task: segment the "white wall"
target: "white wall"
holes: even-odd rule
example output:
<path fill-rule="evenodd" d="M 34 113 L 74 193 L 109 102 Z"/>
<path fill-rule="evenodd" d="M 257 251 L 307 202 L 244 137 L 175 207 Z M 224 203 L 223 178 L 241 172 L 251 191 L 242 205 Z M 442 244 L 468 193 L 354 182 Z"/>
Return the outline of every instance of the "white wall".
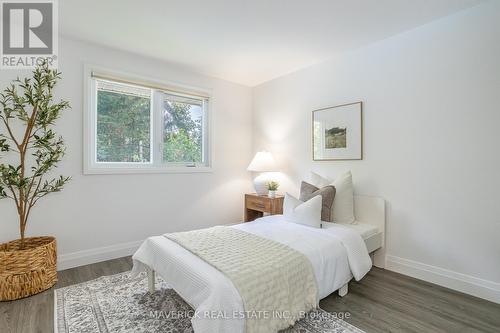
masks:
<path fill-rule="evenodd" d="M 297 193 L 300 179 L 307 177 L 309 169 L 332 177 L 346 170 L 352 170 L 357 193 L 385 197 L 388 206 L 387 227 L 388 268 L 412 275 L 500 302 L 500 54 L 500 2 L 491 2 L 446 18 L 266 83 L 254 88 L 254 150 L 266 149 L 272 151 L 282 163 L 285 176 L 282 189 Z M 364 160 L 357 161 L 313 162 L 311 158 L 311 110 L 356 101 L 364 101 Z"/>
<path fill-rule="evenodd" d="M 58 241 L 60 268 L 102 259 L 107 256 L 119 256 L 131 251 L 139 241 L 151 235 L 241 221 L 243 212 L 243 194 L 251 189 L 250 174 L 245 170 L 251 158 L 251 88 L 187 72 L 170 64 L 86 43 L 64 39 L 60 41 L 59 69 L 64 75 L 57 89 L 57 97 L 70 101 L 72 109 L 65 113 L 57 124 L 56 131 L 65 138 L 69 151 L 58 169 L 61 174 L 73 176 L 72 180 L 61 193 L 53 194 L 40 201 L 34 210 L 27 231 L 28 235 L 55 235 Z M 83 66 L 85 62 L 156 79 L 205 88 L 213 90 L 213 146 L 213 173 L 118 175 L 82 175 L 83 143 Z M 18 223 L 13 203 L 6 200 L 0 201 L 0 242 L 18 238 Z M 26 72 L 4 71 L 0 72 L 0 87 L 5 87 L 10 80 Z"/>

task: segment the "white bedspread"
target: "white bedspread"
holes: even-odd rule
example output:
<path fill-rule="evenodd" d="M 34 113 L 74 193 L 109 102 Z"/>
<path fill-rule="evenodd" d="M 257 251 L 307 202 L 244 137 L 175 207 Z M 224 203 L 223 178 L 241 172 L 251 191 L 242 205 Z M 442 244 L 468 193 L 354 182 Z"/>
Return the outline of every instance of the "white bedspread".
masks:
<path fill-rule="evenodd" d="M 134 273 L 145 269 L 147 265 L 159 273 L 179 294 L 186 301 L 196 310 L 197 314 L 192 320 L 195 333 L 244 333 L 244 319 L 234 313 L 243 313 L 244 309 L 240 295 L 229 279 L 219 271 L 179 245 L 162 236 L 148 238 L 134 255 Z M 334 225 L 324 229 L 319 229 L 297 224 L 285 222 L 281 214 L 262 218 L 254 222 L 239 224 L 232 227 L 245 231 L 285 244 L 302 253 L 311 261 L 318 286 L 320 298 L 324 298 L 349 281 L 354 276 L 358 281 L 371 269 L 371 261 L 361 236 L 353 230 L 340 225 Z"/>

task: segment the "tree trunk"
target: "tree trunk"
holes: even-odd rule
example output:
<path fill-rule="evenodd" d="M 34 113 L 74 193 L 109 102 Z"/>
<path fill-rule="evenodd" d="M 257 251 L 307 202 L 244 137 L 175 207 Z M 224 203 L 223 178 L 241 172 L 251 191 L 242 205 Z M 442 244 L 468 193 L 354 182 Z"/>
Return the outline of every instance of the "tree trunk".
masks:
<path fill-rule="evenodd" d="M 25 218 L 24 216 L 20 214 L 19 216 L 20 226 L 21 245 L 21 249 L 24 249 L 25 245 L 25 231 L 26 223 Z"/>

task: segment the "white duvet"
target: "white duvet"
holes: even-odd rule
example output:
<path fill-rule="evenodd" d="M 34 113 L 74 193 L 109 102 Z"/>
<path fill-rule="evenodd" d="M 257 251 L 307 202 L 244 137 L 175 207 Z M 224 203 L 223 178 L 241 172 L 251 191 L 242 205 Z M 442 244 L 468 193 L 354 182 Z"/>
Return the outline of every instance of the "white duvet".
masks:
<path fill-rule="evenodd" d="M 137 273 L 149 266 L 162 276 L 167 283 L 187 302 L 197 311 L 192 320 L 193 328 L 196 333 L 244 333 L 245 323 L 240 314 L 244 311 L 242 300 L 235 287 L 225 275 L 184 248 L 163 236 L 147 238 L 133 256 L 134 264 L 133 272 Z M 370 269 L 372 264 L 364 242 L 360 235 L 353 230 L 341 225 L 329 224 L 327 228 L 319 229 L 285 221 L 282 215 L 266 216 L 253 222 L 230 226 L 244 231 L 285 244 L 302 253 L 311 261 L 318 286 L 320 298 L 324 298 L 341 287 L 353 277 L 359 281 Z"/>

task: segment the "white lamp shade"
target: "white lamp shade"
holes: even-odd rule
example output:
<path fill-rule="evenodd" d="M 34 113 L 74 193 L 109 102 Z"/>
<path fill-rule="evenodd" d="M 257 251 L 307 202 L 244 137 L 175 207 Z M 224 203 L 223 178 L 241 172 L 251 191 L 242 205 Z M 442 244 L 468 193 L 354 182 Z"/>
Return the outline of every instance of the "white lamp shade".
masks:
<path fill-rule="evenodd" d="M 276 163 L 271 153 L 264 151 L 260 151 L 262 152 L 257 152 L 256 154 L 249 165 L 247 169 L 248 171 L 261 172 L 273 172 L 278 171 Z"/>

